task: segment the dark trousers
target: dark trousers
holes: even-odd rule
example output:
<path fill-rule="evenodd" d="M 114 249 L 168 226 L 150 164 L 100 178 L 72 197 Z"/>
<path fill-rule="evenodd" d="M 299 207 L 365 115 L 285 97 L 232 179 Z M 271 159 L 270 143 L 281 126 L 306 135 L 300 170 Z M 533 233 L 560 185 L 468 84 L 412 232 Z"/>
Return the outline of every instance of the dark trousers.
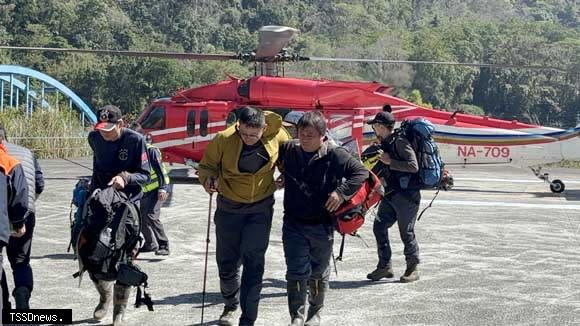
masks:
<path fill-rule="evenodd" d="M 258 316 L 258 308 L 262 286 L 262 280 L 265 267 L 265 254 L 268 247 L 273 213 L 273 207 L 270 207 L 259 213 L 234 213 L 221 210 L 218 203 L 218 208 L 215 213 L 214 221 L 216 226 L 216 258 L 219 272 L 221 293 L 224 298 L 226 307 L 232 309 L 237 308 L 238 304 L 241 306 L 242 314 L 240 318 L 240 325 L 253 325 Z M 240 282 L 240 265 L 244 266 Z"/>
<path fill-rule="evenodd" d="M 0 267 L 1 271 L 0 276 L 0 283 L 5 282 L 5 275 L 3 267 L 3 252 L 2 254 L 3 248 L 3 242 L 0 246 Z M 5 299 L 4 296 L 5 296 L 4 291 L 0 291 L 0 325 L 3 325 L 2 314 L 2 310 L 4 309 L 4 305 L 3 304 Z"/>
<path fill-rule="evenodd" d="M 379 204 L 377 215 L 374 222 L 373 229 L 377 245 L 379 262 L 376 268 L 384 268 L 391 263 L 391 258 L 392 254 L 388 236 L 388 229 L 397 222 L 398 224 L 400 236 L 404 244 L 404 253 L 408 264 L 419 262 L 419 247 L 415 235 L 414 228 L 420 203 L 421 196 L 419 191 L 414 191 L 406 194 L 396 193 L 391 196 L 385 197 Z"/>
<path fill-rule="evenodd" d="M 153 248 L 168 247 L 168 239 L 165 233 L 163 225 L 160 220 L 160 209 L 162 205 L 162 202 L 158 200 L 158 190 L 143 193 L 143 198 L 141 199 L 142 229 L 141 231 L 145 239 L 144 248 Z"/>
<path fill-rule="evenodd" d="M 10 237 L 7 249 L 7 254 L 13 273 L 15 289 L 21 287 L 27 287 L 31 293 L 33 289 L 33 273 L 30 264 L 31 247 L 34 229 L 35 227 L 35 214 L 30 214 L 26 222 L 26 232 L 21 238 Z"/>
<path fill-rule="evenodd" d="M 330 259 L 332 254 L 333 244 L 333 226 L 329 224 L 306 225 L 293 222 L 286 218 L 283 225 L 282 234 L 283 244 L 287 269 L 286 277 L 287 281 L 302 281 L 309 280 L 317 282 L 321 282 L 324 288 L 328 288 L 328 283 L 330 272 Z"/>

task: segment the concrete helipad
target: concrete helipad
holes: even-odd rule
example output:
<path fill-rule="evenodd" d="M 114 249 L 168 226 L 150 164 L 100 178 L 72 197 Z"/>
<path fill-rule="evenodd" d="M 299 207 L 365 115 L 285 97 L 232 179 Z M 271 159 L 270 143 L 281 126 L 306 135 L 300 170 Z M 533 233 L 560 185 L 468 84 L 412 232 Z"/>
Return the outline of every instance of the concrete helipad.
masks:
<path fill-rule="evenodd" d="M 421 250 L 420 281 L 410 284 L 399 283 L 395 280 L 372 283 L 364 278 L 376 265 L 376 253 L 372 231 L 372 216 L 360 232 L 371 248 L 356 238 L 347 238 L 344 262 L 337 262 L 338 274 L 331 275 L 331 288 L 323 315 L 323 325 L 565 325 L 580 324 L 580 171 L 563 169 L 550 171 L 554 176 L 564 180 L 568 190 L 560 195 L 550 193 L 548 187 L 527 171 L 508 167 L 467 169 L 452 168 L 457 185 L 451 192 L 442 192 L 417 226 L 417 235 Z M 191 325 L 199 323 L 203 274 L 208 198 L 199 185 L 175 185 L 172 205 L 162 210 L 162 218 L 170 239 L 171 256 L 163 258 L 150 254 L 141 255 L 139 264 L 149 274 L 151 291 L 155 304 L 155 312 L 148 312 L 146 308 L 129 308 L 127 318 L 130 325 Z M 73 322 L 78 325 L 95 324 L 91 319 L 98 294 L 86 277 L 81 285 L 70 276 L 77 270 L 77 263 L 66 250 L 69 239 L 69 207 L 76 176 L 91 174 L 88 170 L 64 160 L 41 161 L 47 179 L 45 192 L 38 201 L 38 217 L 32 256 L 35 284 L 31 305 L 35 308 L 70 308 L 73 312 Z M 281 239 L 282 195 L 280 191 L 277 200 L 264 281 L 264 286 L 257 325 L 286 325 L 289 319 L 286 305 L 285 268 Z M 222 309 L 215 256 L 212 226 L 205 315 L 210 324 L 214 324 Z M 393 261 L 397 279 L 405 268 L 398 231 L 391 232 L 394 256 Z M 424 191 L 422 206 L 427 205 L 435 192 Z M 112 322 L 110 316 L 101 323 L 107 325 Z M 334 250 L 338 253 L 339 237 Z M 77 160 L 88 165 L 90 160 Z"/>

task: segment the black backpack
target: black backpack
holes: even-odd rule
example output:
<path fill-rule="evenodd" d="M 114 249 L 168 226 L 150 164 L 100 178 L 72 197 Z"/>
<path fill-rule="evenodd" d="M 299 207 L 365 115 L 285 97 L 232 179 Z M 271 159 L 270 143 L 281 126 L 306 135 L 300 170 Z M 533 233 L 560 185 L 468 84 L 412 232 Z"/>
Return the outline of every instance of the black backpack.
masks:
<path fill-rule="evenodd" d="M 141 291 L 140 286 L 147 287 L 147 274 L 141 271 L 138 266 L 134 265 L 131 258 L 140 241 L 141 223 L 139 209 L 124 193 L 111 188 L 101 190 L 95 190 L 84 204 L 79 235 L 76 241 L 76 252 L 79 262 L 79 271 L 73 276 L 80 277 L 84 271 L 88 271 L 98 279 L 113 280 L 123 284 L 138 287 L 136 305 L 145 304 L 152 310 L 152 303 L 146 292 L 145 299 L 141 298 Z"/>

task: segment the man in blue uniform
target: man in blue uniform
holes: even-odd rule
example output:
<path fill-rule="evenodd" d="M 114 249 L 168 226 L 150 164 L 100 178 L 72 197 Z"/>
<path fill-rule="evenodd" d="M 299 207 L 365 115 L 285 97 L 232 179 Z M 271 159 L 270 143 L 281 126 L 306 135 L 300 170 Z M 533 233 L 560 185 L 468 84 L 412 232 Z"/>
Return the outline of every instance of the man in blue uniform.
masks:
<path fill-rule="evenodd" d="M 95 125 L 95 130 L 89 133 L 88 140 L 90 146 L 93 151 L 93 173 L 91 181 L 91 192 L 95 189 L 104 189 L 108 187 L 113 187 L 125 193 L 134 201 L 138 201 L 142 194 L 141 186 L 149 181 L 149 172 L 150 168 L 144 139 L 139 133 L 123 127 L 122 114 L 118 107 L 108 104 L 97 111 L 99 122 Z M 100 301 L 94 312 L 94 318 L 100 320 L 104 318 L 108 310 L 111 300 L 114 302 L 113 326 L 124 325 L 124 315 L 130 293 L 130 287 L 117 282 L 114 286 L 114 294 L 112 299 L 111 289 L 115 280 L 107 279 L 99 279 L 88 271 L 100 295 Z"/>

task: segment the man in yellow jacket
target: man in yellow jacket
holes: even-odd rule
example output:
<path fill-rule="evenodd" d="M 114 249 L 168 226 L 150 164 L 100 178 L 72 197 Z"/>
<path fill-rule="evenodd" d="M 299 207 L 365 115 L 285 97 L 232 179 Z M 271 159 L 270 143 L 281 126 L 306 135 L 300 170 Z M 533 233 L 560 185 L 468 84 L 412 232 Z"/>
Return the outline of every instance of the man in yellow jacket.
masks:
<path fill-rule="evenodd" d="M 238 123 L 221 132 L 209 143 L 198 169 L 200 182 L 208 193 L 218 192 L 217 203 L 214 219 L 216 226 L 216 258 L 219 272 L 221 292 L 225 302 L 224 310 L 219 320 L 219 325 L 234 325 L 234 312 L 240 304 L 242 312 L 238 325 L 254 325 L 257 316 L 265 262 L 265 253 L 268 246 L 273 212 L 275 184 L 273 176 L 280 144 L 289 140 L 289 134 L 282 127 L 282 118 L 277 114 L 250 107 L 245 107 L 238 110 Z M 240 264 L 245 265 L 240 283 Z"/>

